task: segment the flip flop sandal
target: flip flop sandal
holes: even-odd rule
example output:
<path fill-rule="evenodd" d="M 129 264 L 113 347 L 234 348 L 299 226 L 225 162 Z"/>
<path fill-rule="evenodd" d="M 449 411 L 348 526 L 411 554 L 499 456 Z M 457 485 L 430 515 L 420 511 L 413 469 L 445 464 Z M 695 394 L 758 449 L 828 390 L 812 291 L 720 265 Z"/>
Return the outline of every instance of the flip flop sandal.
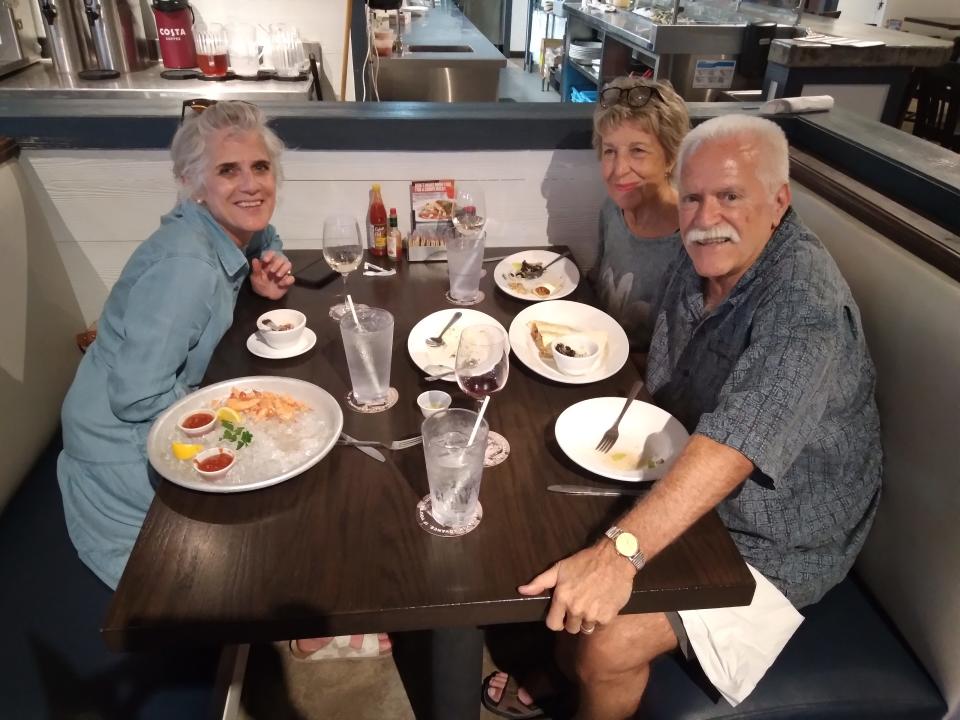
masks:
<path fill-rule="evenodd" d="M 351 645 L 350 640 L 352 636 L 336 636 L 325 646 L 309 653 L 301 650 L 296 639 L 290 641 L 289 645 L 290 653 L 295 660 L 303 662 L 315 662 L 329 660 L 390 657 L 392 650 L 381 651 L 378 634 L 374 633 L 362 635 L 362 642 L 359 648 Z"/>
<path fill-rule="evenodd" d="M 495 672 L 487 676 L 483 681 L 481 693 L 481 700 L 484 707 L 491 712 L 499 716 L 516 720 L 533 720 L 546 717 L 545 713 L 535 704 L 528 705 L 522 702 L 518 695 L 519 685 L 513 675 L 508 675 L 507 683 L 502 692 L 499 701 L 492 700 L 488 692 L 490 682 L 497 673 Z"/>

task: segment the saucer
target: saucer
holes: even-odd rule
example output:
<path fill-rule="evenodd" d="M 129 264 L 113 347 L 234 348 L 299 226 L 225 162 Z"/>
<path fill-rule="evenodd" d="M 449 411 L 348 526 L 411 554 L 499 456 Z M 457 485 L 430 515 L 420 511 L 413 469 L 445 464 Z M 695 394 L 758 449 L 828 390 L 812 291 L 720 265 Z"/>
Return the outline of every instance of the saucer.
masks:
<path fill-rule="evenodd" d="M 262 340 L 257 332 L 252 333 L 248 338 L 246 344 L 248 350 L 256 356 L 268 359 L 284 359 L 294 357 L 304 353 L 311 349 L 315 344 L 317 339 L 316 334 L 310 328 L 306 326 L 298 343 L 287 348 L 279 349 L 270 346 Z"/>

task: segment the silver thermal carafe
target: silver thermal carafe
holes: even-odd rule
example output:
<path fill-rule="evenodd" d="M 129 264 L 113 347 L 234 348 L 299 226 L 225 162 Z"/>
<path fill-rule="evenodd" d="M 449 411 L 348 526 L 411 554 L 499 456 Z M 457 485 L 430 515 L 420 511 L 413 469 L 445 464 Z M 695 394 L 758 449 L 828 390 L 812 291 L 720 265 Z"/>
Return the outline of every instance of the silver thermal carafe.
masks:
<path fill-rule="evenodd" d="M 80 36 L 73 5 L 74 0 L 39 0 L 41 15 L 55 71 L 62 74 L 77 74 L 84 69 L 83 51 L 79 40 Z"/>
<path fill-rule="evenodd" d="M 126 0 L 84 0 L 84 6 L 91 33 L 100 71 L 114 70 L 118 73 L 129 73 L 136 65 L 135 46 L 132 50 L 124 29 L 119 4 Z"/>

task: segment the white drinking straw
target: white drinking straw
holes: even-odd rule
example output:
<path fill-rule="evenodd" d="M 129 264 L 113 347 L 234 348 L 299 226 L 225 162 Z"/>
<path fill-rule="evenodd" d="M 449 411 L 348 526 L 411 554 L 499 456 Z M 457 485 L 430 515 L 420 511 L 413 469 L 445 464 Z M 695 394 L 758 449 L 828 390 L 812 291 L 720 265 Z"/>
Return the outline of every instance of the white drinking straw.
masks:
<path fill-rule="evenodd" d="M 349 309 L 354 319 L 357 326 L 358 332 L 364 332 L 359 320 L 351 295 L 347 294 L 346 298 Z"/>
<path fill-rule="evenodd" d="M 490 399 L 490 395 L 487 395 L 482 402 L 475 424 L 468 440 L 467 446 L 472 445 L 478 431 L 481 422 Z"/>

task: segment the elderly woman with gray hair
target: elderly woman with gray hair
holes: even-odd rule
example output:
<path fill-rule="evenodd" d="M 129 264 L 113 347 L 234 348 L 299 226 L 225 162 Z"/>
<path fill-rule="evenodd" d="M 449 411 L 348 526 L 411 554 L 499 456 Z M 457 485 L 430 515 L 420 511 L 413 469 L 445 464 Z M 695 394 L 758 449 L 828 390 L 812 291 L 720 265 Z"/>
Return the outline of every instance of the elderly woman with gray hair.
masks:
<path fill-rule="evenodd" d="M 279 300 L 294 281 L 289 260 L 280 253 L 281 241 L 269 222 L 275 207 L 282 141 L 266 126 L 261 110 L 245 102 L 221 102 L 189 115 L 175 134 L 171 150 L 174 174 L 179 185 L 179 204 L 161 219 L 161 225 L 131 256 L 105 303 L 99 323 L 97 338 L 83 359 L 62 407 L 63 450 L 58 459 L 58 476 L 68 533 L 82 560 L 108 587 L 115 589 L 155 492 L 147 472 L 146 436 L 154 418 L 201 382 L 214 350 L 231 323 L 239 289 L 248 275 L 254 291 L 265 297 Z"/>

